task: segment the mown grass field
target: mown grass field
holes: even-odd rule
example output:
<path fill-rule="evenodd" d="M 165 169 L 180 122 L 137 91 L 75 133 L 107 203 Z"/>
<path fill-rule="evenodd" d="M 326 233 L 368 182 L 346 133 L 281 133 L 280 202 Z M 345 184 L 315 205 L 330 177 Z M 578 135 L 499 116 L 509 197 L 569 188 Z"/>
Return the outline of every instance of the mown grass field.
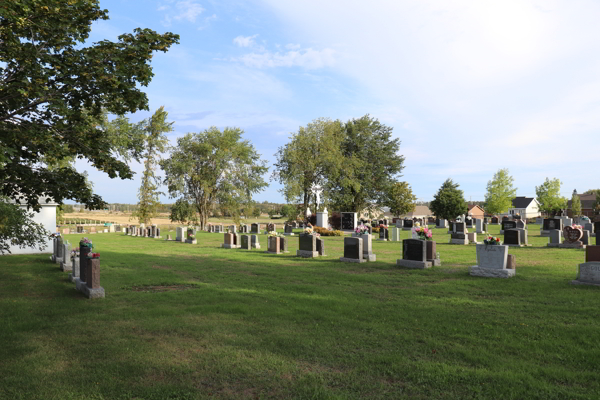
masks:
<path fill-rule="evenodd" d="M 511 248 L 517 259 L 517 277 L 510 279 L 470 278 L 467 267 L 475 264 L 475 246 L 449 245 L 446 230 L 434 230 L 443 266 L 421 271 L 396 268 L 395 261 L 400 257 L 401 243 L 373 241 L 377 262 L 361 264 L 342 263 L 343 237 L 325 237 L 327 258 L 303 259 L 295 257 L 299 239 L 290 237 L 289 255 L 266 255 L 266 235 L 260 235 L 262 250 L 221 249 L 223 234 L 199 233 L 197 245 L 113 234 L 90 235 L 101 258 L 101 283 L 106 291 L 106 299 L 88 300 L 75 290 L 65 273 L 45 255 L 0 257 L 0 399 L 401 399 L 592 399 L 600 397 L 600 288 L 569 285 L 585 255 L 582 250 L 545 248 L 548 239 L 539 237 L 539 225 L 529 226 L 531 248 Z M 82 235 L 66 235 L 75 244 Z"/>

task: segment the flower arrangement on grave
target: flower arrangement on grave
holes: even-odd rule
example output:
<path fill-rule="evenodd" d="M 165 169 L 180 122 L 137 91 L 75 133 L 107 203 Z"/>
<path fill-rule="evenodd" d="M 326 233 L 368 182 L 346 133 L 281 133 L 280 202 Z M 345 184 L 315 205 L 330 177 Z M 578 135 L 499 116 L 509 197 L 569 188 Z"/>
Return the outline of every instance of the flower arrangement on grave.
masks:
<path fill-rule="evenodd" d="M 359 235 L 368 234 L 369 232 L 368 228 L 364 225 L 360 224 L 362 225 L 357 226 L 356 230 L 355 228 L 355 233 Z"/>
<path fill-rule="evenodd" d="M 487 238 L 483 240 L 483 243 L 486 245 L 500 245 L 502 244 L 499 238 L 491 236 L 488 236 Z"/>
<path fill-rule="evenodd" d="M 583 230 L 583 227 L 580 225 L 575 224 L 571 225 L 571 227 L 572 229 L 576 229 Z"/>
<path fill-rule="evenodd" d="M 100 257 L 100 253 L 91 252 L 87 254 L 87 258 L 92 259 L 98 259 Z"/>
<path fill-rule="evenodd" d="M 429 228 L 417 226 L 418 227 L 413 228 L 413 232 L 418 236 L 420 240 L 432 240 L 432 232 Z"/>
<path fill-rule="evenodd" d="M 190 240 L 195 240 L 196 236 L 195 238 L 195 235 L 191 234 L 188 234 L 187 238 Z"/>
<path fill-rule="evenodd" d="M 84 237 L 80 240 L 79 245 L 80 243 L 80 248 L 83 247 L 89 247 L 90 249 L 93 248 L 93 244 L 92 243 L 87 237 Z"/>
<path fill-rule="evenodd" d="M 268 237 L 280 237 L 285 236 L 275 231 L 269 231 L 268 233 Z"/>
<path fill-rule="evenodd" d="M 320 234 L 314 231 L 312 227 L 312 226 L 305 228 L 303 233 L 307 235 L 314 235 L 312 236 L 320 237 Z"/>

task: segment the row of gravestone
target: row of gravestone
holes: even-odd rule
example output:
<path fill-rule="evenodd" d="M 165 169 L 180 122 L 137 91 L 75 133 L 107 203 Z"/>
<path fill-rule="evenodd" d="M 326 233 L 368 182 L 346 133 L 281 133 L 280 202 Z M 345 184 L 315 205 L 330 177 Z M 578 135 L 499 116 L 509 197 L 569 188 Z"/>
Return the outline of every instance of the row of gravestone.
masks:
<path fill-rule="evenodd" d="M 122 228 L 121 225 L 114 225 L 114 224 L 107 227 L 101 227 L 97 228 L 96 226 L 90 226 L 88 230 L 85 230 L 84 226 L 78 225 L 75 229 L 67 228 L 62 228 L 61 231 L 62 234 L 81 233 L 88 233 L 92 234 L 99 233 L 108 233 L 121 232 Z"/>
<path fill-rule="evenodd" d="M 157 238 L 155 239 L 161 238 L 161 232 L 160 228 L 156 225 L 152 225 L 146 228 L 144 225 L 136 226 L 138 225 L 131 225 L 124 228 L 124 234 L 130 236 L 137 236 L 142 237 Z"/>

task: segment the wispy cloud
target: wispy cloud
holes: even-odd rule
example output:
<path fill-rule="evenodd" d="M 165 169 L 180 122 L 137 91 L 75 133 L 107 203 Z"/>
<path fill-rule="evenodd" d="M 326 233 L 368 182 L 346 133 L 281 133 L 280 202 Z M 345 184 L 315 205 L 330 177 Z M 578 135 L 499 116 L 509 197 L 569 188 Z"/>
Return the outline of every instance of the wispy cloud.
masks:
<path fill-rule="evenodd" d="M 291 67 L 300 67 L 308 69 L 316 69 L 333 66 L 335 63 L 334 50 L 328 48 L 321 50 L 315 50 L 311 48 L 296 51 L 296 50 L 284 52 L 272 52 L 268 51 L 260 52 L 252 52 L 233 59 L 235 61 L 240 62 L 249 67 L 258 68 Z"/>
<path fill-rule="evenodd" d="M 255 44 L 255 40 L 254 39 L 260 35 L 256 34 L 255 35 L 249 36 L 237 36 L 237 37 L 233 39 L 233 43 L 240 47 L 246 48 L 251 47 Z"/>
<path fill-rule="evenodd" d="M 206 10 L 201 5 L 194 0 L 182 0 L 175 2 L 174 7 L 167 5 L 162 5 L 157 9 L 160 11 L 167 11 L 164 16 L 162 23 L 165 26 L 170 26 L 173 21 L 187 21 L 193 23 L 195 23 L 198 16 Z"/>

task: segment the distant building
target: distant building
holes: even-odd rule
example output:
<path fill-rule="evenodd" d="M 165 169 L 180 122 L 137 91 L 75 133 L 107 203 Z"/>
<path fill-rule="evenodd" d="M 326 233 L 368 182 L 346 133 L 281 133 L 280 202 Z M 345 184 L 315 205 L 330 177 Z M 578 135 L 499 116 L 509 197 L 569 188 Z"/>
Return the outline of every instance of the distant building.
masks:
<path fill-rule="evenodd" d="M 56 232 L 56 208 L 58 204 L 53 202 L 51 203 L 45 203 L 40 199 L 41 208 L 40 212 L 30 211 L 34 213 L 32 220 L 37 223 L 41 223 L 48 232 L 49 234 Z M 10 249 L 11 254 L 28 254 L 53 253 L 53 244 L 51 239 L 48 238 L 46 250 L 40 251 L 37 247 L 29 248 L 30 247 L 22 248 L 15 246 L 11 246 Z M 20 208 L 25 210 L 28 208 L 24 205 L 21 205 Z M 10 202 L 16 205 L 16 202 L 12 201 Z"/>
<path fill-rule="evenodd" d="M 472 204 L 473 205 L 468 205 L 468 210 L 467 215 L 471 215 L 474 218 L 479 219 L 483 219 L 485 215 L 485 211 L 482 207 L 478 205 Z"/>
<path fill-rule="evenodd" d="M 522 196 L 517 196 L 512 201 L 512 207 L 508 210 L 507 214 L 511 215 L 515 215 L 519 214 L 523 218 L 533 218 L 540 217 L 541 215 L 539 202 L 534 198 L 530 198 Z"/>
<path fill-rule="evenodd" d="M 580 199 L 581 205 L 581 215 L 587 216 L 593 220 L 594 214 L 594 203 L 596 199 L 596 194 L 582 194 L 578 195 Z M 572 213 L 571 206 L 572 202 L 573 201 L 569 200 L 567 206 L 567 210 L 569 217 L 572 217 Z"/>

